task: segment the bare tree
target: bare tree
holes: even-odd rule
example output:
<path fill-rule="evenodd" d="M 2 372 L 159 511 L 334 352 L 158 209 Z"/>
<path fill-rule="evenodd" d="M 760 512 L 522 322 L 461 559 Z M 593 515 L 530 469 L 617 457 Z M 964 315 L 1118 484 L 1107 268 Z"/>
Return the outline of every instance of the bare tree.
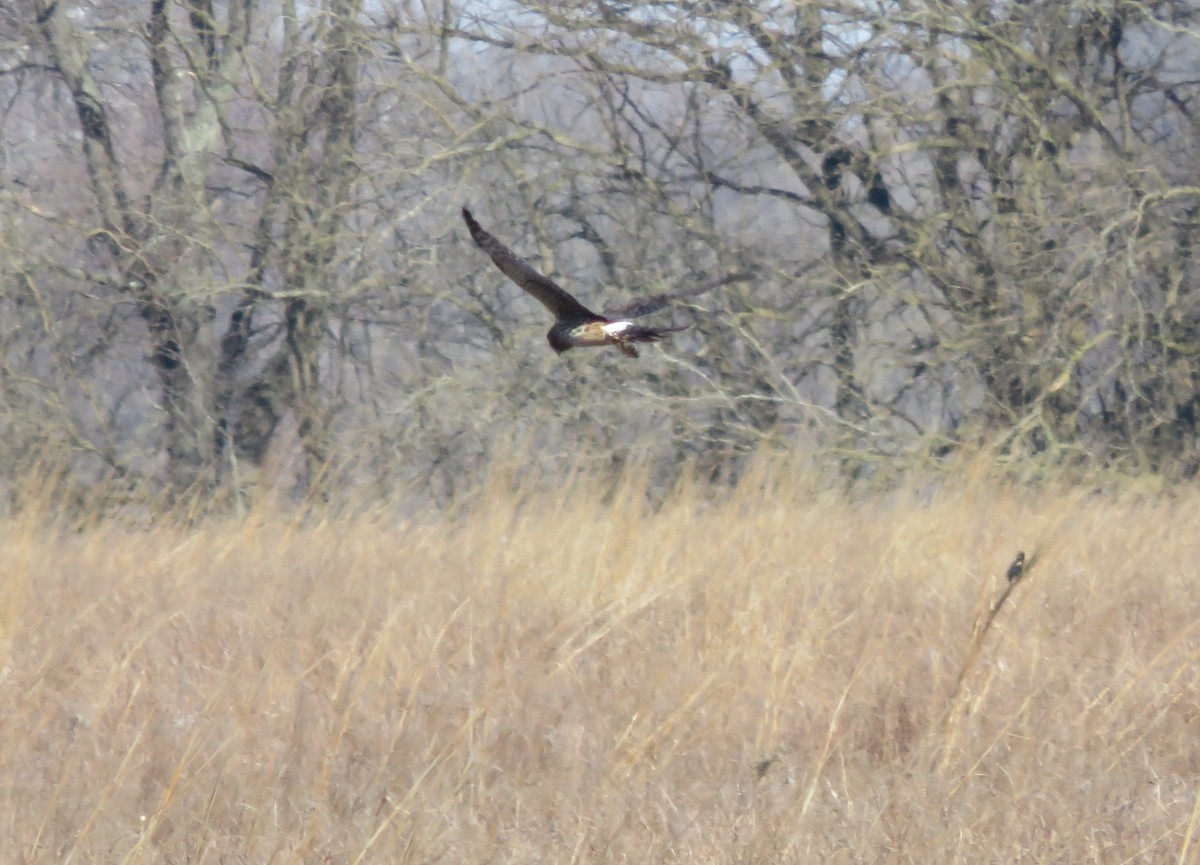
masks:
<path fill-rule="evenodd" d="M 461 37 L 502 50 L 570 58 L 581 82 L 602 78 L 622 121 L 617 154 L 654 148 L 642 198 L 670 196 L 682 212 L 719 195 L 727 208 L 791 210 L 796 221 L 822 229 L 822 268 L 790 291 L 794 307 L 821 312 L 809 339 L 788 345 L 786 333 L 754 333 L 780 369 L 808 362 L 829 369 L 834 387 L 829 398 L 793 374 L 771 382 L 771 397 L 825 403 L 860 449 L 888 450 L 900 439 L 930 441 L 937 449 L 975 435 L 1005 434 L 1018 450 L 1045 451 L 1057 458 L 1121 457 L 1131 443 L 1128 428 L 1162 429 L 1155 416 L 1175 417 L 1170 435 L 1139 436 L 1141 453 L 1155 466 L 1182 456 L 1191 402 L 1164 404 L 1165 389 L 1122 382 L 1106 357 L 1158 377 L 1175 362 L 1143 315 L 1167 298 L 1179 314 L 1181 266 L 1168 267 L 1156 285 L 1137 258 L 1190 249 L 1194 177 L 1167 178 L 1168 165 L 1188 165 L 1167 155 L 1193 152 L 1195 81 L 1180 71 L 1197 58 L 1187 6 L 1167 3 L 1156 18 L 1143 9 L 1119 5 L 1107 12 L 1086 4 L 1033 3 L 1001 8 L 988 3 L 807 4 L 766 8 L 758 4 L 524 4 L 542 23 L 515 35 L 494 20 L 460 28 Z M 703 105 L 692 134 L 632 95 L 638 86 L 681 105 Z M 1116 281 L 1131 288 L 1113 292 L 1113 243 L 1130 242 Z M 758 393 L 744 363 L 738 393 Z M 1121 434 L 1113 427 L 1114 413 L 1127 419 Z"/>
<path fill-rule="evenodd" d="M 1196 150 L 1196 13 L 1185 3 L 857 3 L 448 3 L 156 0 L 143 7 L 100 0 L 74 5 L 27 0 L 0 13 L 0 44 L 11 47 L 0 77 L 4 113 L 1 422 L 20 453 L 62 447 L 90 466 L 133 478 L 163 477 L 175 491 L 295 455 L 299 479 L 346 477 L 388 489 L 416 483 L 424 495 L 451 496 L 496 449 L 523 444 L 553 473 L 588 451 L 609 462 L 696 463 L 720 478 L 758 447 L 826 450 L 851 478 L 983 440 L 1055 464 L 1118 464 L 1184 475 L 1197 471 Z M 468 203 L 523 254 L 599 308 L 630 294 L 678 291 L 727 273 L 754 273 L 664 314 L 695 328 L 633 366 L 608 356 L 556 359 L 540 346 L 540 314 L 471 247 L 456 213 Z"/>
<path fill-rule="evenodd" d="M 324 457 L 318 381 L 319 358 L 330 299 L 337 291 L 334 269 L 354 175 L 359 3 L 333 1 L 328 8 L 235 4 L 218 9 L 210 0 L 154 1 L 139 24 L 125 7 L 94 4 L 73 11 L 60 3 L 33 4 L 23 25 L 31 38 L 24 70 L 52 76 L 77 120 L 80 159 L 86 172 L 94 228 L 85 236 L 92 261 L 66 275 L 81 292 L 104 291 L 115 305 L 128 301 L 145 325 L 149 364 L 157 378 L 165 468 L 174 488 L 183 489 L 208 475 L 227 447 L 231 417 L 238 417 L 241 450 L 260 461 L 280 419 L 293 412 L 311 473 Z M 273 319 L 267 345 L 247 351 L 261 318 Z M 113 19 L 128 26 L 127 45 L 108 41 Z M 275 18 L 283 23 L 282 40 L 274 44 L 264 35 Z M 134 119 L 150 133 L 140 138 L 120 127 Z M 198 341 L 216 328 L 225 332 L 215 346 Z M 255 133 L 252 124 L 266 120 L 267 134 Z M 257 150 L 269 157 L 265 164 L 252 157 Z M 273 95 L 262 90 L 277 81 Z"/>

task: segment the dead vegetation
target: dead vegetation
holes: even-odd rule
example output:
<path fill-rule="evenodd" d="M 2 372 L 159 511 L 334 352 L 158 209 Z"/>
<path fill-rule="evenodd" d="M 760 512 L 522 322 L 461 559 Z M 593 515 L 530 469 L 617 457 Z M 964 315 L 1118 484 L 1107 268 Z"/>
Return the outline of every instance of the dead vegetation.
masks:
<path fill-rule="evenodd" d="M 78 530 L 55 528 L 48 512 L 10 516 L 0 528 L 1 613 L 0 713 L 0 859 L 18 863 L 444 862 L 1187 862 L 1195 855 L 1200 619 L 1194 581 L 1200 496 L 1037 494 L 971 481 L 851 503 L 777 467 L 749 473 L 736 490 L 715 500 L 684 484 L 654 507 L 636 482 L 602 492 L 584 476 L 556 493 L 529 492 L 497 479 L 468 509 L 407 520 L 381 509 L 355 515 L 291 517 L 260 508 L 243 519 L 135 528 L 101 520 Z M 1016 549 L 1043 551 L 1019 581 L 1004 573 Z"/>

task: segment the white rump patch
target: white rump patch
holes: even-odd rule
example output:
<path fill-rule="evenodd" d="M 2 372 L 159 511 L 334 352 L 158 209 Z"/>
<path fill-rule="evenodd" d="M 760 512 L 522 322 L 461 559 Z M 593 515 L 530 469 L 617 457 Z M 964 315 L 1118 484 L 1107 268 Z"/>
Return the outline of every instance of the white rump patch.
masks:
<path fill-rule="evenodd" d="M 629 321 L 616 321 L 605 324 L 602 328 L 605 333 L 611 335 L 619 334 L 633 325 L 633 323 Z"/>

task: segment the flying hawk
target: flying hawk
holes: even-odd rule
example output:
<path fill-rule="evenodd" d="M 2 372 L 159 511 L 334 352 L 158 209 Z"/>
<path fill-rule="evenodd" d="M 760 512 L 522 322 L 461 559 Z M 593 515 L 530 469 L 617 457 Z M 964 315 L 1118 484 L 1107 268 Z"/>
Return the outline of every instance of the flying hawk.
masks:
<path fill-rule="evenodd" d="M 488 254 L 502 273 L 544 305 L 556 318 L 547 335 L 550 346 L 559 354 L 576 347 L 597 347 L 613 345 L 628 357 L 636 358 L 640 355 L 634 344 L 659 341 L 667 334 L 684 330 L 691 326 L 652 327 L 637 325 L 631 320 L 659 310 L 677 300 L 744 278 L 741 274 L 728 275 L 683 292 L 639 298 L 624 306 L 601 315 L 591 311 L 555 282 L 540 273 L 480 226 L 468 209 L 464 206 L 462 214 L 476 245 Z"/>

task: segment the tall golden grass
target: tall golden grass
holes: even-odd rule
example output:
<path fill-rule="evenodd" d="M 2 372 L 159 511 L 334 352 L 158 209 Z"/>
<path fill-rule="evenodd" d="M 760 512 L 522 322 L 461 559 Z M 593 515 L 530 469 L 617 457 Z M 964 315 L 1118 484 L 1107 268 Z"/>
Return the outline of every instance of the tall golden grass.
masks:
<path fill-rule="evenodd" d="M 384 508 L 352 514 L 291 516 L 263 507 L 238 519 L 143 527 L 102 519 L 69 530 L 35 509 L 0 523 L 0 861 L 19 863 L 1041 862 L 1196 862 L 1200 773 L 1200 492 L 1155 496 L 1021 490 L 974 479 L 852 501 L 785 471 L 766 466 L 720 497 L 686 484 L 653 504 L 635 479 L 603 490 L 582 476 L 555 492 L 523 487 L 500 474 L 466 507 L 408 520 Z M 1005 586 L 1004 571 L 1018 548 L 1040 555 L 987 629 L 980 627 Z"/>

